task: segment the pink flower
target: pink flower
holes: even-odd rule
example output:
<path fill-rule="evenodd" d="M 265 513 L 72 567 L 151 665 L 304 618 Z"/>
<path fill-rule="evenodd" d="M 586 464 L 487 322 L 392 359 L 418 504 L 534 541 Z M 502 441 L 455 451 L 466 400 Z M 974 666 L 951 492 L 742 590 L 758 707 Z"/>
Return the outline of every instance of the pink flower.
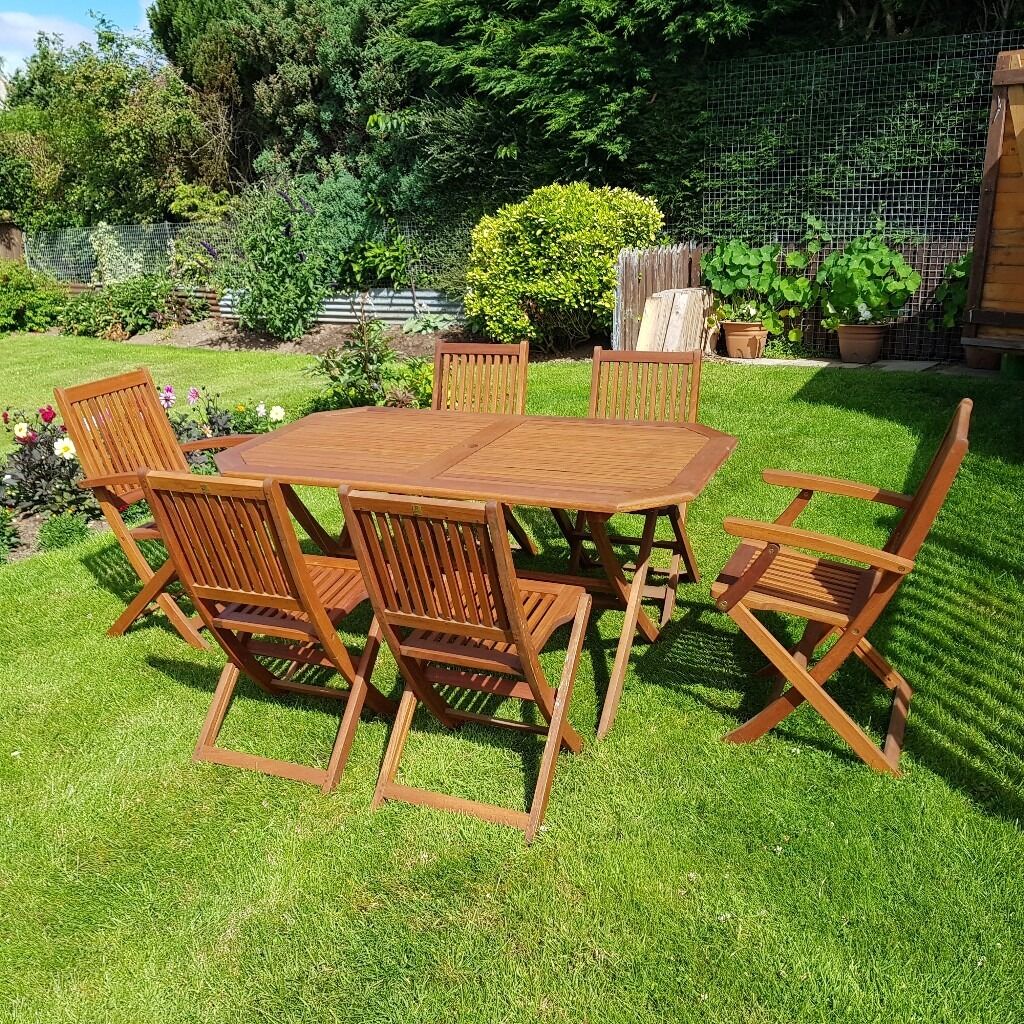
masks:
<path fill-rule="evenodd" d="M 173 386 L 168 384 L 159 392 L 159 399 L 160 403 L 165 410 L 168 410 L 174 406 L 176 402 L 176 396 Z"/>
<path fill-rule="evenodd" d="M 5 425 L 9 423 L 10 419 L 10 413 L 5 409 L 2 413 L 2 420 Z"/>
<path fill-rule="evenodd" d="M 39 435 L 33 430 L 30 430 L 22 436 L 16 436 L 14 440 L 23 445 L 29 445 L 35 443 Z"/>
<path fill-rule="evenodd" d="M 189 388 L 187 395 L 187 401 L 190 406 L 195 406 L 199 401 L 201 396 L 199 389 L 193 386 Z"/>
<path fill-rule="evenodd" d="M 38 410 L 40 418 L 44 424 L 48 425 L 55 419 L 57 414 L 50 404 Z"/>

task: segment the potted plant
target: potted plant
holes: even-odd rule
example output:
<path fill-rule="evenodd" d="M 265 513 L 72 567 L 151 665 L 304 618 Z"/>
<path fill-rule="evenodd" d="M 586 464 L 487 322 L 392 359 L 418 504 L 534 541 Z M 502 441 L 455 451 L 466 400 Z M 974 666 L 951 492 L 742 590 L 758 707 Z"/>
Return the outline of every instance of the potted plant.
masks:
<path fill-rule="evenodd" d="M 779 267 L 783 261 L 787 270 L 802 271 L 809 263 L 808 253 L 798 250 L 788 253 L 782 262 L 780 245 L 751 246 L 740 240 L 734 239 L 715 246 L 702 262 L 702 275 L 712 291 L 713 303 L 709 324 L 713 328 L 720 325 L 724 335 L 727 354 L 732 358 L 758 358 L 763 354 L 768 334 L 781 335 L 785 330 L 784 319 L 795 317 L 811 301 L 812 283 L 805 275 L 787 273 Z M 791 340 L 799 340 L 800 330 L 792 327 L 788 333 Z"/>
<path fill-rule="evenodd" d="M 886 243 L 884 222 L 878 221 L 874 227 L 825 258 L 815 280 L 822 299 L 823 325 L 838 332 L 841 359 L 846 362 L 871 363 L 879 358 L 886 326 L 920 287 L 921 277 Z"/>

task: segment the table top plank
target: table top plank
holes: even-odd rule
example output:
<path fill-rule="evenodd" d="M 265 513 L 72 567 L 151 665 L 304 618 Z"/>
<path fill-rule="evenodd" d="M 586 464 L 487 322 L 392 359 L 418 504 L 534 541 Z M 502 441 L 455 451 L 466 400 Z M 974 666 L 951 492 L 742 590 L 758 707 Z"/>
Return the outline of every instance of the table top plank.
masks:
<path fill-rule="evenodd" d="M 346 486 L 449 497 L 496 499 L 512 504 L 583 510 L 599 513 L 634 511 L 694 500 L 736 446 L 736 438 L 699 424 L 638 422 L 365 407 L 314 414 L 218 454 L 215 459 L 223 475 L 271 477 L 288 484 L 328 487 Z"/>

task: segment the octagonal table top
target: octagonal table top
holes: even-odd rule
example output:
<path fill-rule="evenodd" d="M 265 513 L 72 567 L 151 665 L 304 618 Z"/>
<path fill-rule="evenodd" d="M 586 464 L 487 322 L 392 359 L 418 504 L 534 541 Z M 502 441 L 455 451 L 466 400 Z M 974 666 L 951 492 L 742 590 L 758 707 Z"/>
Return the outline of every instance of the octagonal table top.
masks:
<path fill-rule="evenodd" d="M 607 514 L 656 508 L 694 500 L 733 451 L 738 439 L 700 424 L 665 423 L 365 407 L 311 415 L 217 454 L 216 462 L 223 475 L 269 477 L 290 485 L 353 488 L 449 497 L 501 500 L 507 504 L 582 510 Z"/>

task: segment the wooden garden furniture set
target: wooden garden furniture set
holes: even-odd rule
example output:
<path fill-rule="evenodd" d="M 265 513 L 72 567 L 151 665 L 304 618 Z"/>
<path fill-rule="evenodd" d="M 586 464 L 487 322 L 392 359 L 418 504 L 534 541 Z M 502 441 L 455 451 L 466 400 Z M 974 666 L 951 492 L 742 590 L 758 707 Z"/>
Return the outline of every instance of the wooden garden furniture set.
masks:
<path fill-rule="evenodd" d="M 654 641 L 671 617 L 679 584 L 700 579 L 686 529 L 686 510 L 733 450 L 736 439 L 699 423 L 700 353 L 595 353 L 588 418 L 525 416 L 527 346 L 438 345 L 432 411 L 363 407 L 309 416 L 264 435 L 222 437 L 179 445 L 146 370 L 55 392 L 91 490 L 144 587 L 109 631 L 118 635 L 149 609 L 159 608 L 188 643 L 205 648 L 204 628 L 228 655 L 194 757 L 334 788 L 344 769 L 363 707 L 395 720 L 372 802 L 399 800 L 467 813 L 521 829 L 532 840 L 543 820 L 558 754 L 583 744 L 566 715 L 593 601 L 623 610 L 624 620 L 597 732 L 604 737 L 613 724 L 635 635 Z M 907 574 L 965 455 L 971 403 L 964 400 L 919 492 L 913 497 L 805 474 L 766 471 L 765 480 L 800 492 L 772 525 L 729 519 L 724 527 L 743 541 L 712 588 L 712 597 L 766 655 L 777 681 L 767 707 L 726 739 L 745 743 L 761 736 L 807 700 L 872 768 L 897 773 L 910 687 L 867 639 L 867 632 Z M 421 703 L 447 728 L 474 722 L 546 736 L 532 804 L 525 813 L 411 787 L 396 778 L 414 712 Z M 216 741 L 242 673 L 267 693 L 314 696 L 345 703 L 329 765 L 323 770 L 221 748 Z M 880 550 L 799 529 L 792 524 L 817 490 L 881 502 L 904 510 L 889 543 Z M 828 694 L 824 685 L 853 653 L 894 693 L 894 712 L 883 750 L 879 750 Z M 537 550 L 513 510 L 517 505 L 551 510 L 569 548 L 568 573 L 526 572 L 515 567 L 509 534 L 527 555 Z M 297 485 L 338 490 L 346 523 L 339 538 L 324 530 L 297 495 Z M 397 705 L 370 681 L 382 640 L 394 655 L 405 687 Z M 807 620 L 800 643 L 788 650 L 754 616 L 760 611 L 782 611 Z M 350 651 L 336 631 L 367 600 L 374 612 L 361 652 Z M 479 698 L 517 699 L 535 707 L 539 721 L 513 720 L 476 710 Z M 571 627 L 558 683 L 547 678 L 538 657 L 556 630 Z M 219 477 L 189 474 L 186 453 L 215 448 Z M 618 512 L 642 515 L 640 536 L 612 531 L 609 519 Z M 154 522 L 129 528 L 123 512 L 145 497 Z M 310 668 L 328 668 L 341 676 L 342 688 L 302 680 Z M 162 540 L 169 556 L 154 571 L 139 543 Z M 177 580 L 198 614 L 189 617 L 167 590 Z M 292 520 L 300 524 L 322 553 L 303 554 Z M 668 567 L 652 570 L 652 554 L 668 552 Z M 658 520 L 666 521 L 670 539 L 656 539 Z M 645 600 L 657 603 L 657 620 L 646 613 Z M 634 553 L 624 566 L 615 547 Z M 813 652 L 835 640 L 815 664 Z"/>

